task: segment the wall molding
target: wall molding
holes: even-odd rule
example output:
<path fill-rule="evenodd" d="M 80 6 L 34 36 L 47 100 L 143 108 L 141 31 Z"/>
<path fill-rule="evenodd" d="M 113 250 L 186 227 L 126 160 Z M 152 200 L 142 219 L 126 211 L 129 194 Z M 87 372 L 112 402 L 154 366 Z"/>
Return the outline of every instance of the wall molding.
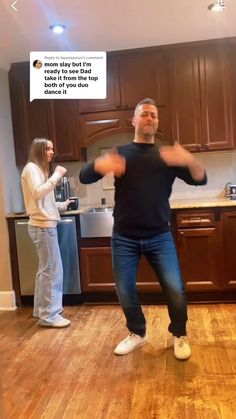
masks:
<path fill-rule="evenodd" d="M 15 297 L 15 293 L 12 289 L 12 291 L 0 291 L 0 311 L 13 311 L 17 309 L 16 304 Z"/>

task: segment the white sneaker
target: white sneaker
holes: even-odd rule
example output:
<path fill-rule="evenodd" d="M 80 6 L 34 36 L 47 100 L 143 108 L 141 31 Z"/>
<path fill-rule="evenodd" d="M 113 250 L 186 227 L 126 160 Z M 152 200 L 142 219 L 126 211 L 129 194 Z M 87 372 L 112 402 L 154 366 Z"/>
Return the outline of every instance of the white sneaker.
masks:
<path fill-rule="evenodd" d="M 49 323 L 41 319 L 38 322 L 39 325 L 45 327 L 62 328 L 64 328 L 70 326 L 71 322 L 70 320 L 63 318 L 62 319 L 56 322 Z"/>
<path fill-rule="evenodd" d="M 146 337 L 142 337 L 131 332 L 130 332 L 127 338 L 126 338 L 119 343 L 115 349 L 114 352 L 116 355 L 124 355 L 128 354 L 137 349 L 141 347 L 147 343 Z"/>
<path fill-rule="evenodd" d="M 174 340 L 174 354 L 177 359 L 182 360 L 186 360 L 190 357 L 191 353 L 191 350 L 189 342 L 187 336 L 176 337 L 175 335 Z"/>

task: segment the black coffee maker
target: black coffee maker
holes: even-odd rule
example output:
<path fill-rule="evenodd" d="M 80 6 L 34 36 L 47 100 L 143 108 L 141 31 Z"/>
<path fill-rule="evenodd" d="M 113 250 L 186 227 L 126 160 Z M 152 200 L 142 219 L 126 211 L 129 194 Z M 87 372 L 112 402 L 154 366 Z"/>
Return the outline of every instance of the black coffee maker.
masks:
<path fill-rule="evenodd" d="M 68 179 L 65 175 L 61 180 L 56 187 L 55 192 L 55 197 L 56 201 L 62 202 L 67 200 L 70 196 L 70 184 Z"/>

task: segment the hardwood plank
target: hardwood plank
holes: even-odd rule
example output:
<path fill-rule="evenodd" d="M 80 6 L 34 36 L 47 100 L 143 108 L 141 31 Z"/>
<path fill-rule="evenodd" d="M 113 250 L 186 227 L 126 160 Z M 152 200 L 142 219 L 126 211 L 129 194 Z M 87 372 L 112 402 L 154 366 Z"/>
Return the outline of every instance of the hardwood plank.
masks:
<path fill-rule="evenodd" d="M 82 306 L 65 308 L 65 316 L 73 320 L 70 328 L 60 330 L 39 328 L 30 308 L 25 308 L 13 313 L 0 312 L 1 375 L 6 414 L 6 419 L 69 419 L 73 418 L 86 419 L 205 419 L 234 419 L 236 415 L 235 402 L 236 386 L 236 312 L 234 304 L 214 304 L 210 305 L 189 305 L 189 315 L 188 332 L 192 348 L 192 356 L 186 363 L 175 359 L 173 353 L 173 338 L 167 331 L 169 321 L 166 306 L 143 306 L 147 322 L 148 344 L 141 349 L 123 357 L 114 356 L 113 351 L 117 343 L 127 335 L 123 314 L 118 306 Z"/>

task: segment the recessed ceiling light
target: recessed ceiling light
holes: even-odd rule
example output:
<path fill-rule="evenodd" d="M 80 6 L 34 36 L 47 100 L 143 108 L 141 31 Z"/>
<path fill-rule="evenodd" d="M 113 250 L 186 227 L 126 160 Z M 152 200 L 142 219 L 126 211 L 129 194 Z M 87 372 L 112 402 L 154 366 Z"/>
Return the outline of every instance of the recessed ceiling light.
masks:
<path fill-rule="evenodd" d="M 216 12 L 222 12 L 226 7 L 226 2 L 224 1 L 219 0 L 214 3 L 210 4 L 208 7 L 209 10 Z"/>
<path fill-rule="evenodd" d="M 64 33 L 62 32 L 66 29 L 65 25 L 57 24 L 55 25 L 51 25 L 50 28 L 55 34 L 59 34 Z"/>

